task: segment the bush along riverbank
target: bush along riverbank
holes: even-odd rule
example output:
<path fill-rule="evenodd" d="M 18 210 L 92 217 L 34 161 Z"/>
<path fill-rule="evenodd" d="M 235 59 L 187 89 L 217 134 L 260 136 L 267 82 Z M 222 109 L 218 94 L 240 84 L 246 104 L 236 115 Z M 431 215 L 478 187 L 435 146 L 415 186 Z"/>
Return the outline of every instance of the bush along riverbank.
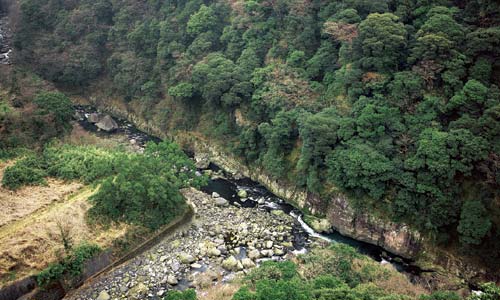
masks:
<path fill-rule="evenodd" d="M 204 176 L 195 172 L 194 164 L 177 145 L 169 142 L 148 143 L 141 153 L 127 152 L 119 148 L 111 149 L 94 146 L 75 146 L 55 141 L 45 146 L 42 152 L 27 151 L 18 157 L 13 157 L 13 162 L 3 172 L 2 187 L 16 191 L 26 186 L 47 185 L 47 178 L 71 181 L 78 181 L 94 187 L 94 191 L 89 196 L 90 207 L 87 213 L 86 222 L 99 228 L 119 224 L 129 224 L 128 231 L 111 245 L 112 253 L 103 256 L 97 255 L 106 261 L 98 261 L 99 269 L 104 267 L 139 243 L 154 235 L 155 231 L 165 232 L 164 225 L 171 223 L 181 223 L 189 210 L 185 200 L 179 190 L 192 186 L 199 187 L 207 181 Z M 83 264 L 97 254 L 97 246 L 86 244 L 74 247 L 69 228 L 57 221 L 60 231 L 59 237 L 64 247 L 64 253 L 59 254 L 60 259 L 36 276 L 38 285 L 42 288 L 50 290 L 62 286 L 64 292 L 80 284 L 82 278 Z M 98 271 L 90 264 L 87 269 L 92 270 L 84 278 Z M 78 234 L 77 230 L 73 228 L 74 233 Z M 7 287 L 5 291 L 13 291 Z"/>

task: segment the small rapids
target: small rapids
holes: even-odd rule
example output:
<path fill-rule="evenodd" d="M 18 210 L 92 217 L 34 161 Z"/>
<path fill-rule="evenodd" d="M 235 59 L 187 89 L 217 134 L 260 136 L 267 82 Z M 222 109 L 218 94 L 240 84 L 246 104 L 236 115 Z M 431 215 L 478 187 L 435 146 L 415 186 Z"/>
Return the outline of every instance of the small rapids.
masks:
<path fill-rule="evenodd" d="M 402 258 L 387 252 L 383 248 L 344 236 L 337 232 L 326 234 L 319 233 L 315 231 L 304 221 L 302 212 L 275 195 L 262 185 L 247 178 L 234 178 L 215 164 L 210 163 L 207 169 L 199 169 L 199 172 L 211 171 L 209 173 L 215 174 L 206 186 L 200 190 L 210 195 L 216 193 L 227 200 L 232 205 L 243 207 L 248 207 L 267 211 L 271 213 L 274 211 L 280 211 L 291 216 L 296 221 L 292 231 L 294 236 L 293 243 L 294 249 L 293 253 L 300 254 L 306 254 L 313 239 L 319 239 L 331 243 L 340 243 L 347 244 L 355 248 L 361 253 L 366 255 L 383 264 L 391 264 L 399 271 L 413 277 L 420 274 L 421 270 L 411 265 L 411 262 L 407 261 Z M 94 107 L 88 106 L 76 106 L 75 109 L 78 116 L 79 124 L 87 130 L 102 135 L 125 134 L 128 139 L 136 141 L 139 146 L 143 147 L 149 141 L 160 142 L 159 138 L 147 134 L 137 129 L 133 124 L 126 120 L 115 118 L 119 126 L 118 129 L 110 133 L 98 131 L 94 124 L 88 122 L 86 116 L 97 111 Z M 237 195 L 240 190 L 246 191 L 247 197 L 242 199 Z M 242 256 L 246 254 L 246 249 L 242 249 Z"/>

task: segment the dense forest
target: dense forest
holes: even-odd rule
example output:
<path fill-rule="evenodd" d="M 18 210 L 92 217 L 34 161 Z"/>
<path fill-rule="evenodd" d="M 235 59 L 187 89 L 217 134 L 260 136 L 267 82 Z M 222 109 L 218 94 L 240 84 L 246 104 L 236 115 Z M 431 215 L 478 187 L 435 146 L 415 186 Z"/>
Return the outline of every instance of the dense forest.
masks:
<path fill-rule="evenodd" d="M 121 98 L 141 109 L 145 118 L 155 118 L 165 130 L 194 130 L 223 142 L 249 164 L 261 165 L 274 177 L 283 178 L 327 199 L 339 191 L 348 193 L 357 209 L 376 211 L 382 217 L 409 224 L 441 244 L 456 244 L 469 253 L 480 254 L 492 264 L 500 262 L 499 164 L 500 158 L 500 4 L 493 0 L 450 1 L 444 0 L 244 0 L 233 1 L 171 0 L 126 1 L 110 0 L 22 0 L 15 33 L 16 61 L 63 88 L 86 90 L 105 86 L 106 95 Z M 18 84 L 14 75 L 11 86 Z"/>

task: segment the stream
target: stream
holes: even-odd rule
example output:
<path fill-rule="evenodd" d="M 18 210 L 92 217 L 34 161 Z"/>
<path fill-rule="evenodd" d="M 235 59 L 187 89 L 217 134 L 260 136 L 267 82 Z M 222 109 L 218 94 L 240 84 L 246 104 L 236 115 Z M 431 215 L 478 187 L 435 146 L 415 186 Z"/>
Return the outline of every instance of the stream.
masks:
<path fill-rule="evenodd" d="M 10 57 L 12 53 L 12 49 L 10 45 L 12 36 L 12 34 L 9 27 L 8 26 L 9 22 L 8 21 L 8 17 L 4 12 L 0 10 L 0 64 L 7 65 L 11 63 L 10 61 Z"/>
<path fill-rule="evenodd" d="M 412 265 L 410 261 L 386 251 L 380 247 L 344 236 L 337 232 L 329 234 L 323 234 L 316 232 L 304 222 L 302 212 L 275 195 L 262 185 L 247 178 L 236 179 L 211 162 L 207 168 L 198 170 L 202 172 L 209 172 L 212 176 L 207 186 L 203 187 L 202 191 L 210 195 L 215 193 L 228 200 L 231 205 L 239 207 L 249 207 L 269 212 L 276 211 L 281 211 L 290 216 L 295 220 L 293 228 L 293 246 L 296 253 L 306 253 L 313 239 L 318 239 L 333 243 L 340 243 L 349 245 L 357 249 L 360 253 L 368 256 L 382 264 L 391 264 L 394 268 L 408 276 L 412 280 L 417 278 L 422 271 L 417 267 Z M 137 129 L 131 122 L 118 118 L 114 118 L 119 127 L 111 132 L 100 131 L 96 126 L 87 120 L 89 115 L 98 112 L 96 108 L 89 106 L 76 106 L 75 109 L 77 113 L 79 124 L 87 130 L 95 133 L 104 137 L 116 134 L 124 134 L 135 145 L 142 147 L 149 141 L 158 142 L 162 140 Z M 247 191 L 247 198 L 241 199 L 237 193 L 242 190 Z"/>

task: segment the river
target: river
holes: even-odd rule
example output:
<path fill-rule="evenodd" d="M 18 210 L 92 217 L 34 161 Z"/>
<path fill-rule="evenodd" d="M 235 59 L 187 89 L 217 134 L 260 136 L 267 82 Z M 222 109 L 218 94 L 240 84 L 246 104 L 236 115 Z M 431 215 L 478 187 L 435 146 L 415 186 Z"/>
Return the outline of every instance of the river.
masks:
<path fill-rule="evenodd" d="M 11 43 L 12 35 L 11 31 L 9 27 L 9 22 L 8 17 L 6 13 L 0 10 L 0 64 L 6 64 L 4 65 L 10 64 L 10 57 L 12 56 L 12 52 Z"/>
<path fill-rule="evenodd" d="M 252 207 L 270 212 L 278 210 L 294 218 L 295 224 L 293 229 L 294 239 L 294 243 L 295 253 L 302 253 L 306 252 L 313 239 L 319 239 L 333 243 L 341 243 L 349 245 L 355 248 L 361 253 L 383 264 L 391 264 L 399 271 L 406 274 L 412 279 L 417 278 L 421 271 L 418 267 L 412 265 L 410 261 L 406 260 L 399 256 L 390 253 L 378 246 L 356 240 L 336 232 L 329 234 L 321 234 L 315 231 L 303 221 L 303 216 L 302 212 L 275 195 L 268 190 L 262 185 L 247 178 L 235 178 L 230 174 L 226 172 L 211 162 L 207 168 L 198 170 L 201 172 L 208 170 L 213 174 L 219 174 L 219 176 L 213 176 L 202 191 L 210 195 L 215 192 L 230 202 L 231 205 L 235 205 L 241 207 Z M 88 122 L 87 117 L 92 113 L 97 112 L 96 108 L 89 106 L 77 106 L 76 110 L 79 116 L 79 122 L 85 129 L 101 135 L 107 136 L 115 134 L 124 134 L 137 145 L 143 147 L 148 141 L 158 142 L 162 140 L 143 132 L 135 127 L 133 124 L 126 120 L 115 118 L 119 128 L 111 133 L 100 131 L 92 123 Z M 238 196 L 238 191 L 245 190 L 249 196 L 243 201 Z M 187 154 L 192 157 L 192 153 Z"/>

